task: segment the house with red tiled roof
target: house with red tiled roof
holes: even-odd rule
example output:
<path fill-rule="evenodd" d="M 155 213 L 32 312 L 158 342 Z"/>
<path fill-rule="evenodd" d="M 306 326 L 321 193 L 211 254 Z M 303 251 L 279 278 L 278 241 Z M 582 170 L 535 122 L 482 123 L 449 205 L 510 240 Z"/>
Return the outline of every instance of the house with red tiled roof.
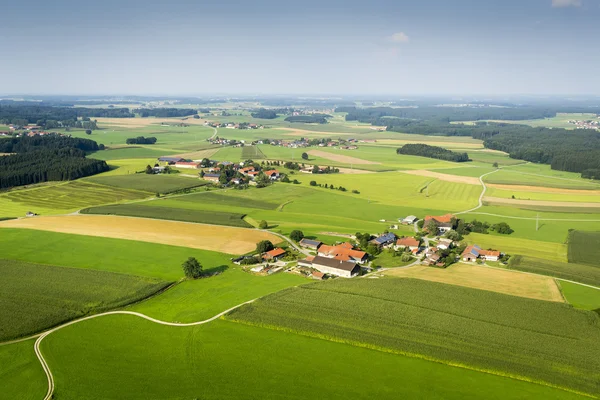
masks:
<path fill-rule="evenodd" d="M 280 173 L 279 171 L 275 170 L 269 170 L 271 171 L 266 171 L 265 174 L 266 175 L 272 180 L 276 180 L 279 179 Z"/>
<path fill-rule="evenodd" d="M 405 238 L 401 238 L 396 241 L 396 249 L 404 248 L 408 248 L 412 251 L 419 248 L 420 244 L 420 242 L 414 238 L 412 237 L 403 237 Z"/>
<path fill-rule="evenodd" d="M 263 254 L 262 257 L 265 260 L 276 260 L 283 256 L 286 252 L 284 249 L 280 248 L 276 248 L 274 249 L 269 251 Z"/>
<path fill-rule="evenodd" d="M 448 214 L 441 216 L 426 216 L 424 220 L 424 224 L 423 226 L 426 230 L 430 221 L 434 221 L 438 229 L 438 232 L 444 233 L 452 229 L 452 219 L 455 218 L 453 214 Z"/>
<path fill-rule="evenodd" d="M 485 261 L 497 261 L 501 255 L 499 251 L 493 250 L 486 250 L 482 249 L 477 245 L 469 245 L 464 251 L 461 256 L 462 260 L 465 261 L 471 262 L 475 261 L 479 258 Z"/>
<path fill-rule="evenodd" d="M 356 263 L 362 263 L 366 261 L 368 257 L 367 253 L 359 250 L 354 250 L 350 244 L 344 244 L 336 246 L 321 245 L 318 249 L 318 256 L 323 257 L 329 258 L 333 258 L 342 261 L 346 261 Z"/>
<path fill-rule="evenodd" d="M 197 162 L 188 162 L 182 161 L 180 162 L 176 162 L 174 166 L 177 168 L 190 169 L 198 169 L 200 164 Z"/>

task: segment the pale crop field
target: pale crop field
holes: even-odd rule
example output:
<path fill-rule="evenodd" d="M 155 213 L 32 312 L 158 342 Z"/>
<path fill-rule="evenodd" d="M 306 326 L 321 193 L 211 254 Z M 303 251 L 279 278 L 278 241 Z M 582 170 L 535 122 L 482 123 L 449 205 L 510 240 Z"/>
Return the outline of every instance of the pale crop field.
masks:
<path fill-rule="evenodd" d="M 433 171 L 425 170 L 408 170 L 403 172 L 408 174 L 429 177 L 435 178 L 444 181 L 450 182 L 467 184 L 474 185 L 481 185 L 479 179 L 475 177 L 461 176 L 441 173 Z"/>
<path fill-rule="evenodd" d="M 509 270 L 502 270 L 471 264 L 459 263 L 444 269 L 422 266 L 407 268 L 391 269 L 383 273 L 390 276 L 413 278 L 467 287 L 523 297 L 556 302 L 565 302 L 554 278 L 527 274 Z"/>
<path fill-rule="evenodd" d="M 334 161 L 346 164 L 355 164 L 359 165 L 364 164 L 381 164 L 378 162 L 370 161 L 346 155 L 338 154 L 334 154 L 323 151 L 317 150 L 309 150 L 308 154 Z"/>
<path fill-rule="evenodd" d="M 70 215 L 68 216 L 54 216 L 12 220 L 0 222 L 0 228 L 23 228 L 66 233 L 142 241 L 216 251 L 231 254 L 243 254 L 254 250 L 257 242 L 264 240 L 269 240 L 274 243 L 281 242 L 280 238 L 270 233 L 249 229 L 161 220 L 115 216 L 93 215 Z"/>

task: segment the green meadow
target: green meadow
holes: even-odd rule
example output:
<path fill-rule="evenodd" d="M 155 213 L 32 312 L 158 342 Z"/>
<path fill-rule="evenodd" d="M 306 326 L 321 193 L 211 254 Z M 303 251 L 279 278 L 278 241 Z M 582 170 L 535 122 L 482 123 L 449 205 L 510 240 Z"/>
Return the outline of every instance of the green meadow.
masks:
<path fill-rule="evenodd" d="M 552 276 L 563 279 L 590 285 L 600 287 L 600 267 L 573 263 L 564 261 L 558 261 L 538 258 L 540 254 L 535 254 L 532 256 L 517 256 L 510 258 L 507 268 L 544 275 Z"/>
<path fill-rule="evenodd" d="M 600 289 L 592 288 L 569 282 L 563 281 L 559 281 L 560 283 L 561 290 L 567 301 L 575 307 L 580 309 L 596 311 L 600 314 Z"/>
<path fill-rule="evenodd" d="M 168 281 L 175 281 L 183 278 L 183 271 L 181 265 L 188 257 L 196 257 L 207 270 L 228 265 L 232 256 L 216 252 L 130 240 L 106 238 L 23 229 L 0 228 L 0 246 L 3 258 L 29 262 L 120 273 L 158 279 Z"/>
<path fill-rule="evenodd" d="M 575 230 L 570 232 L 568 240 L 569 262 L 586 264 L 600 267 L 600 232 L 587 232 L 579 230 Z"/>
<path fill-rule="evenodd" d="M 177 174 L 149 174 L 141 173 L 139 174 L 108 176 L 101 175 L 85 179 L 87 181 L 113 187 L 133 189 L 153 193 L 169 193 L 182 190 L 206 185 L 207 182 L 199 179 L 177 176 Z"/>
<path fill-rule="evenodd" d="M 299 335 L 219 320 L 203 326 L 178 328 L 158 325 L 134 316 L 114 315 L 83 322 L 49 335 L 42 343 L 41 348 L 56 380 L 56 397 L 63 399 L 102 399 L 113 398 L 144 399 L 152 398 L 169 399 L 200 398 L 206 399 L 243 398 L 277 399 L 282 398 L 312 398 L 347 399 L 348 393 L 354 398 L 414 398 L 424 396 L 431 399 L 520 399 L 524 397 L 554 399 L 579 399 L 577 395 L 543 386 L 427 361 Z M 235 375 L 234 384 L 231 377 L 232 370 Z"/>
<path fill-rule="evenodd" d="M 0 291 L 4 294 L 0 298 L 0 318 L 3 322 L 0 326 L 0 342 L 32 334 L 84 315 L 122 306 L 145 298 L 165 288 L 169 283 L 157 279 L 132 276 L 107 272 L 27 263 L 19 261 L 0 259 L 0 273 L 2 277 L 0 284 Z"/>
<path fill-rule="evenodd" d="M 47 391 L 47 381 L 43 369 L 34 352 L 34 339 L 17 343 L 6 345 L 0 344 L 0 394 L 3 399 L 37 400 L 43 397 Z"/>

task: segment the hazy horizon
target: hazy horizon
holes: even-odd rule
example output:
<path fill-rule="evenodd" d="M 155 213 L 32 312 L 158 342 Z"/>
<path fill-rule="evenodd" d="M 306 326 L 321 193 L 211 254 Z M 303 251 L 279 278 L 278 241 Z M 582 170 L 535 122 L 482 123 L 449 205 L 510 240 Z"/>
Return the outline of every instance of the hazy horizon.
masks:
<path fill-rule="evenodd" d="M 592 96 L 600 92 L 600 81 L 597 77 L 600 53 L 595 50 L 600 33 L 600 0 L 513 0 L 482 2 L 474 0 L 462 0 L 449 3 L 441 0 L 409 1 L 375 0 L 371 2 L 309 0 L 299 5 L 265 0 L 248 3 L 227 0 L 208 4 L 189 4 L 179 0 L 166 4 L 135 0 L 106 2 L 90 5 L 68 0 L 49 2 L 27 0 L 13 4 L 4 12 L 5 38 L 0 44 L 5 60 L 0 67 L 0 93 L 22 95 L 204 96 L 208 93 L 216 95 L 395 96 L 470 96 L 475 97 L 508 96 Z"/>

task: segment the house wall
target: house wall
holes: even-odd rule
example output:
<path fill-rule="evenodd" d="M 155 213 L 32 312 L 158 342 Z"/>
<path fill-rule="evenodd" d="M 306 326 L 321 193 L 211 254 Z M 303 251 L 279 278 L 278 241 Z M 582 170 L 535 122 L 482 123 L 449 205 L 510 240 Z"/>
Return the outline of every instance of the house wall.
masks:
<path fill-rule="evenodd" d="M 312 267 L 318 270 L 323 273 L 338 276 L 347 278 L 351 278 L 352 276 L 351 272 L 328 267 L 316 264 L 313 264 Z"/>

